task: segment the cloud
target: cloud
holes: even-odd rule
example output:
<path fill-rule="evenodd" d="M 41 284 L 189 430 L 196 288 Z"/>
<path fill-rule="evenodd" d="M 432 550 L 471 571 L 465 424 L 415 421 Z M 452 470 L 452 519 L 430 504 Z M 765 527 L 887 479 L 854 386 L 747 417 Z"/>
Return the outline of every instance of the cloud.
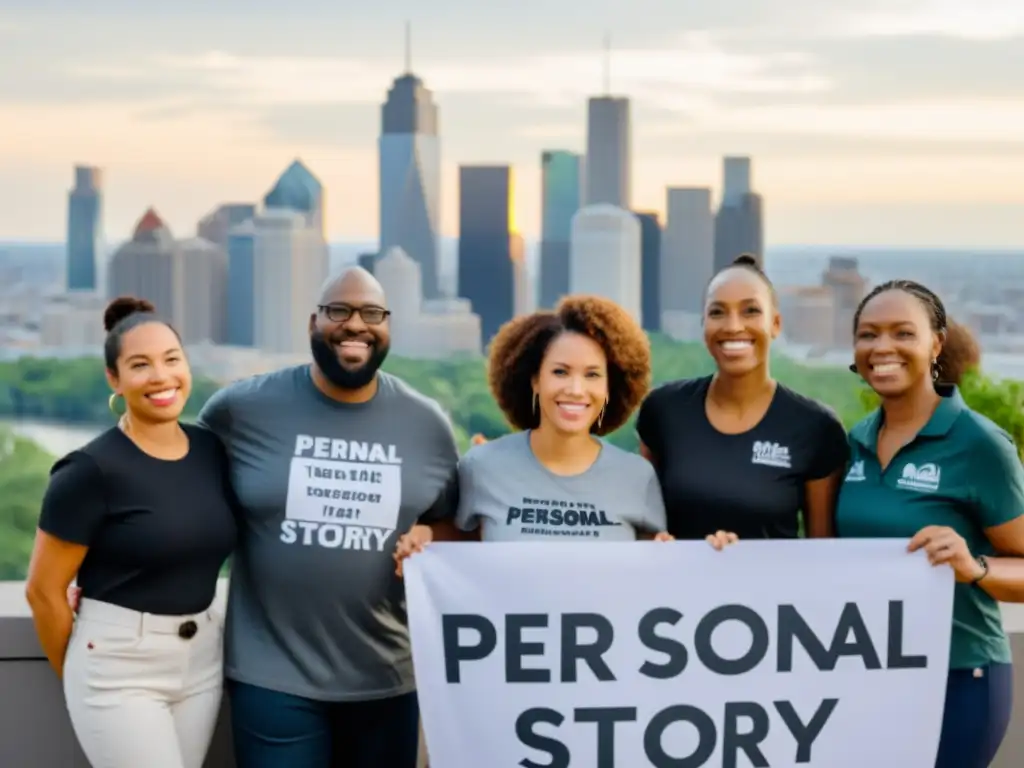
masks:
<path fill-rule="evenodd" d="M 1019 0 L 916 0 L 899 8 L 889 8 L 848 14 L 839 18 L 840 23 L 837 29 L 841 34 L 856 37 L 948 37 L 982 42 L 1011 39 L 1024 36 L 1024 3 Z"/>
<path fill-rule="evenodd" d="M 585 134 L 585 129 L 583 125 L 574 123 L 533 123 L 520 126 L 515 130 L 515 134 L 520 137 L 533 140 L 541 140 L 547 142 L 561 140 L 571 140 L 581 144 Z"/>
<path fill-rule="evenodd" d="M 297 104 L 380 103 L 395 73 L 391 64 L 363 59 L 290 56 L 244 56 L 213 50 L 197 56 L 159 55 L 140 61 L 109 66 L 101 64 L 75 67 L 71 73 L 78 78 L 124 84 L 147 78 L 178 80 L 183 77 L 203 89 L 213 89 L 232 102 L 260 106 Z M 707 34 L 691 33 L 675 48 L 615 50 L 612 57 L 611 83 L 614 90 L 649 99 L 674 98 L 680 93 L 810 93 L 828 90 L 831 82 L 817 71 L 813 59 L 797 52 L 754 54 L 726 49 Z M 429 88 L 440 94 L 482 94 L 527 97 L 536 105 L 564 105 L 602 89 L 601 60 L 590 53 L 550 53 L 499 60 L 448 60 L 423 67 L 421 74 Z"/>
<path fill-rule="evenodd" d="M 806 135 L 848 137 L 867 142 L 873 140 L 911 139 L 922 142 L 1021 142 L 1019 126 L 1024 125 L 1024 104 L 1018 101 L 980 100 L 952 101 L 928 100 L 849 105 L 785 104 L 727 108 L 708 105 L 696 113 L 701 129 L 753 134 Z M 664 132 L 679 134 L 677 126 L 667 125 Z M 649 128 L 647 132 L 657 133 L 657 129 Z"/>

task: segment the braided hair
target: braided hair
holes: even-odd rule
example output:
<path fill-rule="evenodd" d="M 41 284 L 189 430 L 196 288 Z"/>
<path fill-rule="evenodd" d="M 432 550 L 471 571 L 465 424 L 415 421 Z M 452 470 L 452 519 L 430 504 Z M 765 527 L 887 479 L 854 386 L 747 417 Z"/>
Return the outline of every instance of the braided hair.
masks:
<path fill-rule="evenodd" d="M 949 318 L 944 304 L 934 292 L 922 284 L 911 280 L 899 279 L 885 282 L 876 286 L 860 302 L 853 316 L 853 330 L 855 335 L 863 309 L 869 301 L 881 294 L 890 291 L 901 291 L 915 298 L 924 308 L 929 317 L 930 328 L 933 332 L 942 336 L 941 350 L 933 366 L 933 375 L 936 381 L 951 384 L 959 384 L 966 372 L 977 366 L 980 360 L 980 348 L 969 329 Z M 850 370 L 856 370 L 854 365 Z"/>

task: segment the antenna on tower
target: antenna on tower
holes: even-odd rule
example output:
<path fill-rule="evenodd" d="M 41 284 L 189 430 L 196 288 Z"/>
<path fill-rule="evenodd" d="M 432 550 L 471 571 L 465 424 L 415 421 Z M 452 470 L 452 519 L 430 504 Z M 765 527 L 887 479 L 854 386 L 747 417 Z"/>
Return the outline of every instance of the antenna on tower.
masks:
<path fill-rule="evenodd" d="M 603 81 L 605 95 L 611 95 L 610 82 L 610 68 L 611 46 L 611 35 L 607 31 L 604 37 Z"/>
<path fill-rule="evenodd" d="M 407 74 L 411 74 L 412 71 L 411 66 L 411 23 L 407 20 L 405 23 L 405 47 L 404 51 L 405 55 L 405 70 Z"/>

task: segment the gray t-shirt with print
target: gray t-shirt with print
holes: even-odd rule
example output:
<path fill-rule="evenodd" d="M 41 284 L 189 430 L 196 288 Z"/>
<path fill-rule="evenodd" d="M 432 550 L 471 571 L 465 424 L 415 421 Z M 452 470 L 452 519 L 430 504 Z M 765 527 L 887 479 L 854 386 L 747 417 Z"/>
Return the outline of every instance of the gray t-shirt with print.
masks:
<path fill-rule="evenodd" d="M 481 541 L 563 540 L 604 541 L 634 540 L 638 531 L 657 532 L 666 530 L 665 509 L 655 470 L 647 460 L 604 441 L 597 459 L 587 471 L 573 476 L 557 476 L 541 464 L 530 447 L 529 432 L 518 432 L 472 448 L 459 463 L 459 500 L 455 521 L 457 526 L 469 532 L 481 526 Z"/>
<path fill-rule="evenodd" d="M 308 366 L 299 366 L 237 382 L 216 393 L 203 409 L 198 420 L 219 435 L 229 452 L 233 487 L 240 504 L 239 543 L 232 562 L 226 623 L 225 674 L 229 679 L 320 701 L 359 701 L 398 695 L 415 689 L 403 584 L 394 573 L 393 554 L 397 538 L 427 513 L 432 517 L 450 514 L 458 453 L 451 425 L 439 406 L 394 377 L 381 373 L 376 397 L 363 404 L 342 404 L 323 395 L 313 384 Z"/>

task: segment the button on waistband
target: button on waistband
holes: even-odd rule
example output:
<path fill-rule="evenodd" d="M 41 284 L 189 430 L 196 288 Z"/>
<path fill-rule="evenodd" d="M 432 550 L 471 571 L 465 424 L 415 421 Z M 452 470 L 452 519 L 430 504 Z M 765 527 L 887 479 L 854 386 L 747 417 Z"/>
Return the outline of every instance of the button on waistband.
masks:
<path fill-rule="evenodd" d="M 183 639 L 188 640 L 194 637 L 198 631 L 198 626 L 195 621 L 189 620 L 181 624 L 178 629 L 178 635 Z"/>

